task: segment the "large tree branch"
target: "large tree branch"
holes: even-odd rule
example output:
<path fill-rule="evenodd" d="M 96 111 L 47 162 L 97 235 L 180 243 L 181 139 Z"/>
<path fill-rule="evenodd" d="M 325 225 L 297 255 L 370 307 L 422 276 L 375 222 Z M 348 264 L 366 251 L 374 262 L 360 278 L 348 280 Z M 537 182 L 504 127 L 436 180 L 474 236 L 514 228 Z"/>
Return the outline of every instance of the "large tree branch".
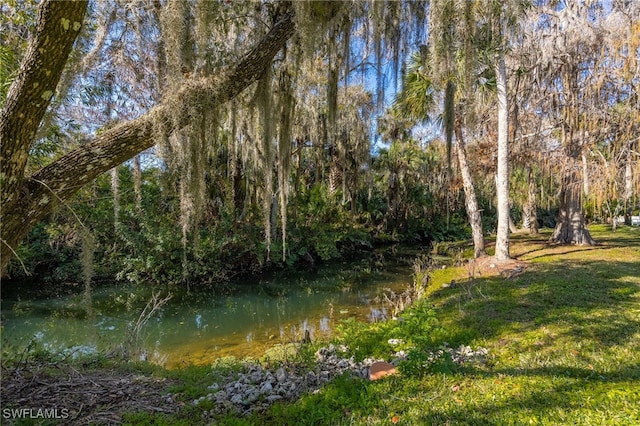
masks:
<path fill-rule="evenodd" d="M 89 142 L 70 152 L 33 175 L 30 180 L 33 188 L 30 192 L 31 196 L 53 191 L 60 199 L 65 200 L 80 187 L 91 181 L 100 174 L 118 165 L 155 144 L 154 124 L 163 123 L 164 131 L 173 132 L 187 125 L 190 105 L 219 105 L 234 98 L 260 77 L 275 55 L 293 34 L 294 26 L 291 13 L 275 25 L 271 30 L 230 72 L 224 73 L 223 77 L 208 77 L 186 82 L 176 94 L 170 95 L 157 106 L 139 118 L 116 126 L 106 131 Z M 46 182 L 48 189 L 38 188 L 38 182 Z"/>
<path fill-rule="evenodd" d="M 260 41 L 234 66 L 220 76 L 202 78 L 187 82 L 174 94 L 170 95 L 157 106 L 139 118 L 123 123 L 105 131 L 91 141 L 70 152 L 26 179 L 22 188 L 23 197 L 11 211 L 2 211 L 2 256 L 0 260 L 3 270 L 11 254 L 11 248 L 17 245 L 32 226 L 44 217 L 57 202 L 64 202 L 82 187 L 102 173 L 118 165 L 155 144 L 155 126 L 159 123 L 164 123 L 165 131 L 175 131 L 187 125 L 189 105 L 199 104 L 218 105 L 231 100 L 259 78 L 277 53 L 294 33 L 293 12 L 282 17 Z"/>

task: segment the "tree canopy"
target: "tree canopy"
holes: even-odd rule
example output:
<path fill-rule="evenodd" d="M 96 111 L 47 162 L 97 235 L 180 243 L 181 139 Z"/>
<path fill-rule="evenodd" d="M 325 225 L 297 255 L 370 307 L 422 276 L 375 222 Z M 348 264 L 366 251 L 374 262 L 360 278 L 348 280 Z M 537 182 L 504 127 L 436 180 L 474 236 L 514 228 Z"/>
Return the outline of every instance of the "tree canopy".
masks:
<path fill-rule="evenodd" d="M 508 255 L 507 222 L 521 219 L 556 227 L 555 242 L 593 243 L 585 224 L 590 221 L 638 211 L 638 103 L 640 6 L 626 2 L 530 2 L 390 1 L 270 1 L 256 2 L 149 0 L 133 3 L 112 0 L 103 2 L 8 2 L 3 7 L 0 134 L 1 260 L 3 274 L 20 270 L 15 262 L 36 258 L 33 246 L 40 225 L 50 241 L 64 226 L 95 228 L 97 250 L 116 258 L 119 272 L 157 260 L 181 265 L 183 277 L 195 276 L 209 254 L 222 252 L 226 243 L 252 254 L 248 264 L 288 263 L 309 257 L 330 258 L 344 246 L 370 244 L 372 240 L 439 239 L 456 229 L 466 236 L 465 216 L 476 217 L 474 234 L 500 230 L 503 257 Z M 468 151 L 459 162 L 463 181 L 449 177 L 446 151 L 457 125 L 456 142 Z M 109 187 L 111 208 L 99 220 L 81 206 L 101 204 L 100 188 Z M 173 236 L 151 244 L 163 227 Z M 391 93 L 399 99 L 396 109 L 386 105 Z M 71 238 L 66 243 L 80 248 L 79 240 Z M 111 182 L 104 181 L 104 173 L 111 170 Z M 109 240 L 118 246 L 109 254 Z M 113 223 L 109 231 L 99 223 Z"/>

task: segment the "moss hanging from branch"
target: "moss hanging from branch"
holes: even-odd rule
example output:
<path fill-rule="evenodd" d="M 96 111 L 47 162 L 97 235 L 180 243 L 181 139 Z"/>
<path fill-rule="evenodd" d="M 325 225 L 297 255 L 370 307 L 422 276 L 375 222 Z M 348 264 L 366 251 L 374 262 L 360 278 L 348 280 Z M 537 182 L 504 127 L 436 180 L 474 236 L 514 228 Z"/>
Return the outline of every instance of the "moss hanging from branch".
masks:
<path fill-rule="evenodd" d="M 329 144 L 334 144 L 336 122 L 336 118 L 338 107 L 337 96 L 338 98 L 338 70 L 335 62 L 336 60 L 333 54 L 333 49 L 330 49 L 332 53 L 329 58 L 329 63 L 327 81 L 327 115 L 329 139 Z"/>
<path fill-rule="evenodd" d="M 340 0 L 324 0 L 320 1 L 316 0 L 298 0 L 293 2 L 293 6 L 295 11 L 295 18 L 296 28 L 306 60 L 312 60 L 319 47 L 325 44 L 327 39 L 323 36 L 327 30 L 335 27 L 340 21 L 340 17 L 349 12 L 345 6 L 348 2 Z"/>
<path fill-rule="evenodd" d="M 287 218 L 287 214 L 288 194 L 289 190 L 288 183 L 291 170 L 292 123 L 295 101 L 293 94 L 292 78 L 286 69 L 281 72 L 279 85 L 280 103 L 280 126 L 278 152 L 278 182 L 280 198 L 280 209 L 282 240 L 282 260 L 286 262 Z"/>
<path fill-rule="evenodd" d="M 455 113 L 455 100 L 456 86 L 450 78 L 446 84 L 445 90 L 444 109 L 444 125 L 446 145 L 447 155 L 447 162 L 448 168 L 450 171 L 451 159 L 451 152 L 453 137 Z"/>
<path fill-rule="evenodd" d="M 379 1 L 380 2 L 374 1 L 372 5 L 373 11 L 372 17 L 373 23 L 373 38 L 375 59 L 376 71 L 376 108 L 381 112 L 384 104 L 384 85 L 382 67 L 383 69 L 383 57 L 382 42 L 384 31 L 385 2 Z"/>
<path fill-rule="evenodd" d="M 266 261 L 270 260 L 270 253 L 272 238 L 271 213 L 273 201 L 273 177 L 272 173 L 275 159 L 273 144 L 273 127 L 271 81 L 271 67 L 268 67 L 266 71 L 258 83 L 256 91 L 256 102 L 258 109 L 262 131 L 260 139 L 261 143 L 259 155 L 256 158 L 257 162 L 257 167 L 262 178 L 263 183 L 261 196 L 263 205 L 264 228 L 266 249 Z"/>
<path fill-rule="evenodd" d="M 169 0 L 164 8 L 160 17 L 162 32 L 164 36 L 165 54 L 167 65 L 167 76 L 170 89 L 177 86 L 182 83 L 185 74 L 191 72 L 193 67 L 193 36 L 191 32 L 191 27 L 192 15 L 189 7 L 189 3 L 179 0 Z"/>
<path fill-rule="evenodd" d="M 343 19 L 342 26 L 342 43 L 343 41 L 342 50 L 342 59 L 344 74 L 345 83 L 344 87 L 346 88 L 349 83 L 349 78 L 351 63 L 351 43 L 352 21 L 347 14 Z"/>

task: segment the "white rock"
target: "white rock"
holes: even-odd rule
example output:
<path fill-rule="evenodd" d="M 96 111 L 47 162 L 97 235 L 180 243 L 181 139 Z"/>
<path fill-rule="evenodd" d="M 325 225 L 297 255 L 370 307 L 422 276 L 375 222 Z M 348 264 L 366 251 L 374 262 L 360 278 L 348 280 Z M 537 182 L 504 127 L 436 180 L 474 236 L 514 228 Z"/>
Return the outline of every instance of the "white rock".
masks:
<path fill-rule="evenodd" d="M 271 395 L 265 398 L 269 403 L 272 403 L 281 399 L 282 399 L 282 396 L 278 395 Z"/>
<path fill-rule="evenodd" d="M 273 391 L 273 387 L 271 382 L 269 381 L 267 381 L 263 383 L 260 389 L 260 393 L 265 394 L 270 393 Z"/>
<path fill-rule="evenodd" d="M 283 383 L 287 378 L 287 372 L 283 369 L 285 368 L 278 368 L 276 372 L 276 378 L 279 383 Z"/>
<path fill-rule="evenodd" d="M 259 391 L 254 389 L 254 390 L 249 393 L 246 398 L 247 402 L 250 403 L 254 402 L 258 400 L 260 396 L 260 392 Z"/>

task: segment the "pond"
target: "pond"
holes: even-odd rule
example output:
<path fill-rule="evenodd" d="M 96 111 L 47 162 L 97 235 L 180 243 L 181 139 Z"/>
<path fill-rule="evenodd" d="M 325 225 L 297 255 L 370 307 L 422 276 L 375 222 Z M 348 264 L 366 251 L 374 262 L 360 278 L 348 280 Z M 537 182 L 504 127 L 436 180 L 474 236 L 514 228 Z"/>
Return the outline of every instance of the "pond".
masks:
<path fill-rule="evenodd" d="M 412 260 L 421 253 L 421 248 L 394 247 L 371 252 L 368 256 L 346 261 L 323 264 L 312 270 L 281 272 L 229 284 L 226 292 L 207 290 L 173 292 L 173 297 L 146 321 L 137 322 L 152 296 L 152 289 L 128 286 L 109 286 L 94 290 L 90 295 L 84 294 L 48 299 L 2 300 L 2 334 L 3 351 L 21 352 L 38 348 L 71 356 L 110 351 L 128 339 L 135 344 L 137 356 L 170 368 L 191 364 L 204 364 L 222 356 L 259 357 L 276 344 L 300 341 L 307 331 L 312 340 L 330 337 L 341 320 L 353 317 L 362 321 L 377 321 L 389 316 L 381 297 L 387 289 L 400 293 L 412 283 Z"/>

